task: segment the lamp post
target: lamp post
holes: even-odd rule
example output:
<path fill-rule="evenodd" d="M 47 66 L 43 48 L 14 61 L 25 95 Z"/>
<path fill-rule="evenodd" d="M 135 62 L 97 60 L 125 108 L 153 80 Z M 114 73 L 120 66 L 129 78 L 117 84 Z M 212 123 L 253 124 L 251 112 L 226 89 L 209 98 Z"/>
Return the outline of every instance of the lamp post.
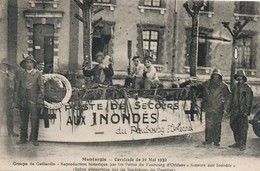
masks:
<path fill-rule="evenodd" d="M 230 81 L 230 85 L 232 91 L 235 83 L 234 76 L 236 69 L 237 66 L 236 66 L 238 54 L 237 45 L 237 41 L 241 38 L 246 37 L 245 33 L 242 32 L 242 29 L 248 24 L 250 20 L 248 19 L 246 19 L 242 25 L 240 21 L 238 21 L 234 24 L 233 31 L 229 26 L 229 22 L 222 22 L 223 26 L 228 30 L 231 35 L 233 39 L 232 46 L 232 61 L 231 66 Z"/>
<path fill-rule="evenodd" d="M 198 51 L 198 46 L 199 28 L 199 12 L 204 5 L 205 7 L 205 3 L 204 0 L 192 0 L 191 2 L 192 7 L 190 8 L 187 0 L 183 5 L 187 12 L 192 18 L 192 25 L 191 36 L 190 55 L 190 76 L 196 78 L 197 69 Z"/>

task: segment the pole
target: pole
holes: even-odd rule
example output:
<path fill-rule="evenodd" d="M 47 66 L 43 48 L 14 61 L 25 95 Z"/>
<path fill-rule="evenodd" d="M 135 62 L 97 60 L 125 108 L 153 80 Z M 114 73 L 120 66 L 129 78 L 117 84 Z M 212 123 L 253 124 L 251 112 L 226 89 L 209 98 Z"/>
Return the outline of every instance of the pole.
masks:
<path fill-rule="evenodd" d="M 198 45 L 199 27 L 199 12 L 202 7 L 205 6 L 204 1 L 202 0 L 198 0 L 200 1 L 193 1 L 192 5 L 192 9 L 191 10 L 188 4 L 188 0 L 187 2 L 183 4 L 183 6 L 186 10 L 188 14 L 192 17 L 192 24 L 191 37 L 190 54 L 190 76 L 196 78 L 197 70 L 198 51 Z"/>
<path fill-rule="evenodd" d="M 231 90 L 233 93 L 233 88 L 235 83 L 234 74 L 235 76 L 236 67 L 237 53 L 237 40 L 241 39 L 241 38 L 246 36 L 245 33 L 242 32 L 242 29 L 251 21 L 248 19 L 246 19 L 242 25 L 240 21 L 239 21 L 234 24 L 234 30 L 231 30 L 230 26 L 229 28 L 229 22 L 222 22 L 223 26 L 228 30 L 231 35 L 233 39 L 232 46 L 232 62 L 231 67 L 230 80 L 230 84 Z"/>
<path fill-rule="evenodd" d="M 128 63 L 129 61 L 128 68 L 128 75 L 130 75 L 131 69 L 131 64 L 132 50 L 132 41 L 130 40 L 128 40 L 127 49 L 128 49 L 127 53 L 128 51 Z"/>
<path fill-rule="evenodd" d="M 92 5 L 93 5 L 92 3 L 88 3 L 88 0 L 84 0 L 83 15 L 83 17 L 86 22 L 83 23 L 83 33 L 84 31 L 83 38 L 83 47 L 84 59 L 87 64 L 87 68 L 90 69 L 92 68 L 92 48 L 91 44 L 92 38 Z"/>
<path fill-rule="evenodd" d="M 198 13 L 194 13 L 194 16 L 192 18 L 192 27 L 191 38 L 190 53 L 190 76 L 192 77 L 196 77 L 197 73 L 197 68 L 198 52 L 198 43 L 199 27 L 199 15 Z"/>

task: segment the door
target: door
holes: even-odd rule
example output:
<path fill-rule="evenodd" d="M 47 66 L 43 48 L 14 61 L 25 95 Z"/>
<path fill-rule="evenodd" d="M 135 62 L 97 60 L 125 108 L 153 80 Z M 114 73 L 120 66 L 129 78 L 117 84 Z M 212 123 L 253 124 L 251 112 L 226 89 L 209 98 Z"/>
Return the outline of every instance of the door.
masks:
<path fill-rule="evenodd" d="M 45 25 L 41 24 L 35 24 L 33 28 L 34 32 L 33 43 L 33 49 L 34 57 L 36 61 L 44 61 L 45 65 L 44 71 L 45 73 L 49 73 L 53 72 L 53 63 L 54 49 L 54 45 L 53 41 L 54 37 L 54 26 L 49 24 Z"/>

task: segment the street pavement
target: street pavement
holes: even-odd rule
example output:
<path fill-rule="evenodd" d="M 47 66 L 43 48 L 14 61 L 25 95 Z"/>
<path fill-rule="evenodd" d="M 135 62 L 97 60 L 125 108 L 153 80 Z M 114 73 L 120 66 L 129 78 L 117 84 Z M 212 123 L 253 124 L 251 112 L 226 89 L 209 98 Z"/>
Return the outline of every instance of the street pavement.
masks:
<path fill-rule="evenodd" d="M 204 139 L 204 132 L 180 136 L 156 139 L 136 141 L 113 142 L 93 143 L 69 143 L 47 142 L 40 142 L 40 146 L 36 147 L 31 142 L 23 145 L 16 145 L 16 143 L 19 139 L 19 137 L 9 137 L 4 126 L 3 126 L 0 137 L 0 170 L 19 170 L 25 167 L 14 166 L 14 162 L 45 161 L 43 162 L 59 161 L 57 162 L 66 161 L 74 161 L 81 162 L 83 157 L 92 157 L 99 158 L 103 157 L 113 161 L 117 158 L 128 158 L 132 157 L 149 158 L 153 157 L 156 158 L 167 158 L 168 162 L 183 162 L 187 164 L 192 162 L 207 163 L 214 163 L 219 162 L 236 166 L 237 170 L 241 170 L 240 167 L 244 170 L 250 166 L 250 170 L 260 170 L 260 139 L 253 132 L 251 125 L 249 126 L 247 147 L 245 151 L 242 152 L 237 149 L 228 148 L 229 145 L 234 143 L 232 131 L 229 126 L 229 120 L 225 118 L 222 125 L 222 136 L 219 148 L 213 145 L 203 145 L 201 143 Z M 15 131 L 19 133 L 18 121 L 16 121 Z"/>

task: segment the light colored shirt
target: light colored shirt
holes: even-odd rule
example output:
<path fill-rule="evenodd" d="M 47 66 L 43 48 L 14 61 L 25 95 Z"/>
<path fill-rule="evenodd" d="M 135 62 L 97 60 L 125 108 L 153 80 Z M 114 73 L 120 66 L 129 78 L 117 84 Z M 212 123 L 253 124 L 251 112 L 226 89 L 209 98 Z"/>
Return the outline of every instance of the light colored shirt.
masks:
<path fill-rule="evenodd" d="M 130 75 L 138 77 L 142 77 L 145 69 L 145 66 L 142 64 L 140 62 L 138 66 L 134 66 L 132 72 L 132 74 Z"/>
<path fill-rule="evenodd" d="M 157 76 L 156 68 L 152 65 L 148 68 L 146 68 L 146 76 L 148 80 L 152 80 L 152 81 L 156 80 L 159 81 L 158 74 Z"/>

